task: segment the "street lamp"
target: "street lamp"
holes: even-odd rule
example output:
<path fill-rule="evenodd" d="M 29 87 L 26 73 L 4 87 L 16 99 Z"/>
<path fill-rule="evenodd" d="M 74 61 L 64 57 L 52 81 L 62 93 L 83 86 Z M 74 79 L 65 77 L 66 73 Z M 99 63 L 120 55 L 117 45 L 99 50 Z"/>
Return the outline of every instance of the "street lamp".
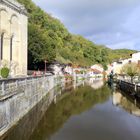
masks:
<path fill-rule="evenodd" d="M 45 71 L 44 71 L 46 75 L 46 65 L 47 61 L 45 59 L 44 63 L 45 61 Z"/>

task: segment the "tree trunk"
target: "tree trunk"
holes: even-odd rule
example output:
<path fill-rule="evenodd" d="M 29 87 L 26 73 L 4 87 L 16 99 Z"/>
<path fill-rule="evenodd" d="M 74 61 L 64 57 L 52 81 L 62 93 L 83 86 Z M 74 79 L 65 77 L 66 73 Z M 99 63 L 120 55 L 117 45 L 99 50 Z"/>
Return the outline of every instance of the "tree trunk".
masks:
<path fill-rule="evenodd" d="M 131 83 L 133 83 L 133 76 L 131 76 Z"/>

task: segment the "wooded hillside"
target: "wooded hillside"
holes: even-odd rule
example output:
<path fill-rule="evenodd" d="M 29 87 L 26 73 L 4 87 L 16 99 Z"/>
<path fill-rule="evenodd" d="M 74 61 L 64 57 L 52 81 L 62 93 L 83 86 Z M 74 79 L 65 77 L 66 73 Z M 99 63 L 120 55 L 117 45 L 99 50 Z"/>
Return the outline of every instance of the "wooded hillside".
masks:
<path fill-rule="evenodd" d="M 56 60 L 62 63 L 72 63 L 77 65 L 88 66 L 92 65 L 96 63 L 101 63 L 105 68 L 107 63 L 109 63 L 115 59 L 122 58 L 126 58 L 130 56 L 130 54 L 135 52 L 136 51 L 123 49 L 124 50 L 112 50 L 104 46 L 95 44 L 92 42 L 79 35 L 74 35 L 70 33 L 60 21 L 42 10 L 42 9 L 38 7 L 30 0 L 16 0 L 19 2 L 25 5 L 26 9 L 27 9 L 29 18 L 28 31 L 28 68 L 31 69 L 38 69 L 42 63 L 42 66 L 45 59 L 49 62 Z"/>

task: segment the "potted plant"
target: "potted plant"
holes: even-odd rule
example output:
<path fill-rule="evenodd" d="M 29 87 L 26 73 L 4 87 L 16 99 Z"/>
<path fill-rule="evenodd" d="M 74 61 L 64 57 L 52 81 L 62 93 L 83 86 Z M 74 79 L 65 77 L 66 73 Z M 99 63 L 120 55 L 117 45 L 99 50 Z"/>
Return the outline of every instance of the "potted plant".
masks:
<path fill-rule="evenodd" d="M 8 67 L 5 67 L 1 68 L 1 77 L 3 78 L 7 78 L 9 75 L 9 68 Z"/>
<path fill-rule="evenodd" d="M 9 75 L 10 70 L 7 66 L 7 62 L 5 60 L 3 63 L 2 69 L 1 67 L 0 73 L 2 78 L 7 78 Z"/>

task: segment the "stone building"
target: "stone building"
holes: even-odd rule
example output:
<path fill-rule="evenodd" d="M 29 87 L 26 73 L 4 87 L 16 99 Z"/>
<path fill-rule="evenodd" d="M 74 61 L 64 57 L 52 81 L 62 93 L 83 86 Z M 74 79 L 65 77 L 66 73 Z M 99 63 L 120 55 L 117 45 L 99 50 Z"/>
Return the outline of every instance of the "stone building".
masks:
<path fill-rule="evenodd" d="M 2 67 L 6 64 L 10 69 L 10 75 L 13 76 L 18 76 L 27 75 L 27 26 L 28 22 L 27 11 L 26 11 L 24 6 L 18 3 L 17 1 L 13 0 L 0 0 L 0 67 Z"/>

